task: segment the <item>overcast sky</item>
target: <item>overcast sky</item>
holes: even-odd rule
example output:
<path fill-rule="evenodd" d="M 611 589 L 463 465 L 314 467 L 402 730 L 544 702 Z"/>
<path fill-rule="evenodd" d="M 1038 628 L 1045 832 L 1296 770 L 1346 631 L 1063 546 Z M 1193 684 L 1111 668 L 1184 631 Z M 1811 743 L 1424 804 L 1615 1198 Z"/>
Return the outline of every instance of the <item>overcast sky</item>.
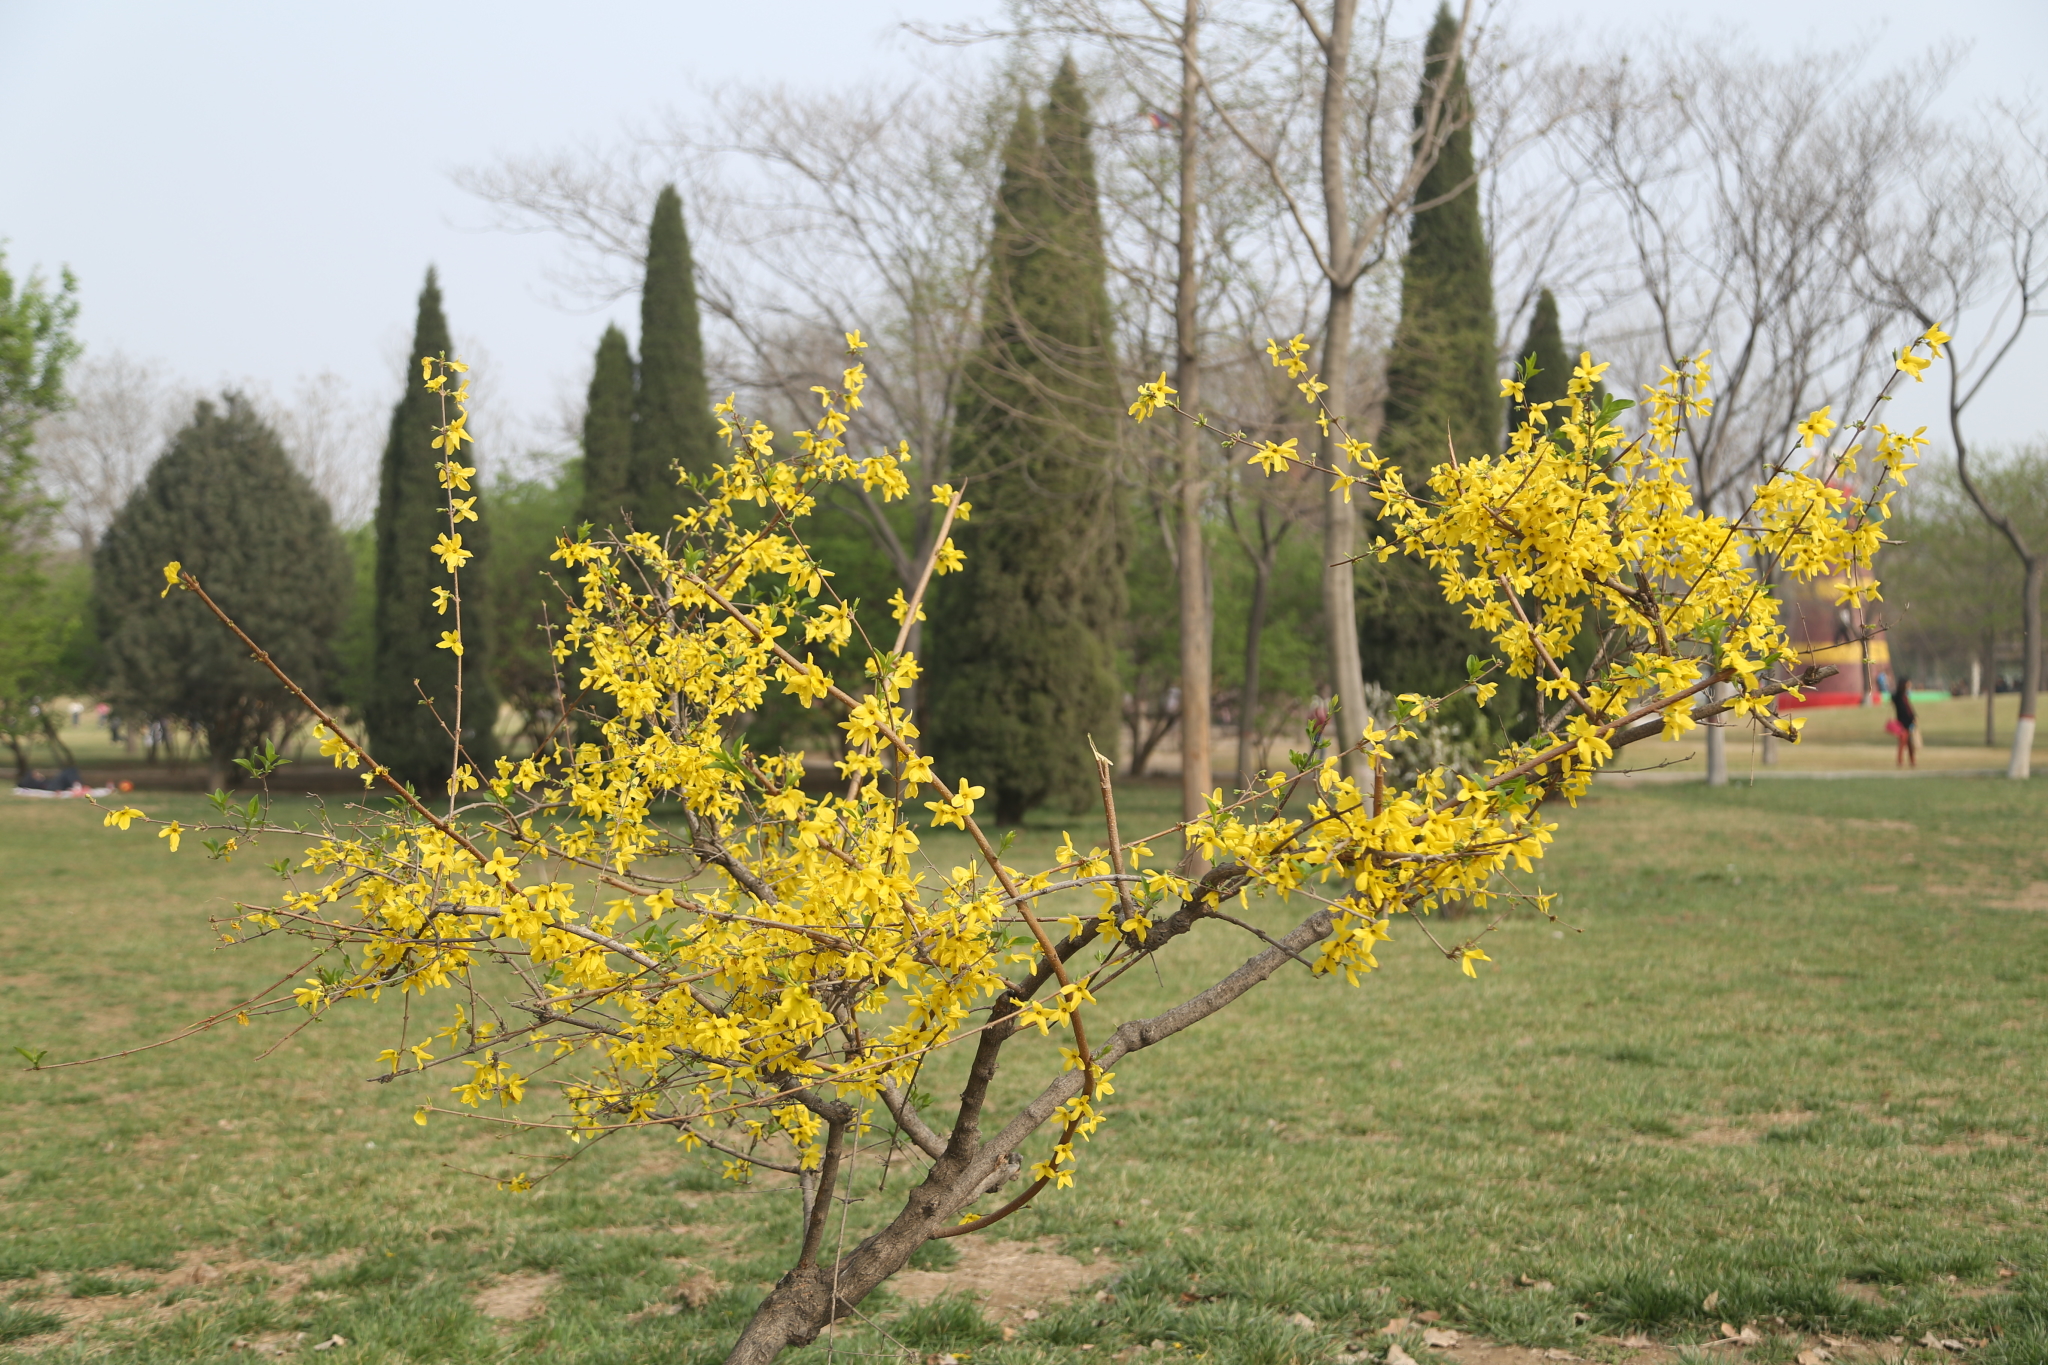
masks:
<path fill-rule="evenodd" d="M 778 81 L 812 89 L 875 76 L 911 76 L 938 59 L 901 21 L 954 22 L 1001 13 L 990 0 L 769 0 L 563 6 L 504 1 L 488 6 L 247 4 L 0 0 L 0 231 L 13 269 L 72 267 L 80 279 L 86 345 L 160 361 L 197 383 L 253 378 L 287 392 L 298 375 L 333 370 L 368 395 L 393 387 L 424 268 L 437 264 L 457 340 L 489 356 L 494 391 L 533 415 L 550 410 L 591 349 L 604 315 L 563 311 L 544 273 L 553 243 L 483 230 L 488 214 L 450 182 L 453 168 L 615 135 L 622 125 L 669 107 L 687 111 L 721 82 Z M 1891 0 L 1721 0 L 1711 7 L 1643 4 L 1643 0 L 1520 0 L 1504 7 L 1515 26 L 1548 31 L 1573 23 L 1591 48 L 1673 21 L 1723 42 L 1738 34 L 1777 51 L 1873 38 L 1881 65 L 1908 59 L 1947 38 L 1974 44 L 1951 104 L 2000 95 L 2022 99 L 2048 41 L 2048 5 L 2038 0 L 1980 0 L 1937 6 Z M 1983 416 L 1990 440 L 2022 439 L 2043 427 L 2031 366 L 2012 365 Z M 1434 0 L 1403 0 L 1407 23 L 1420 32 Z M 630 324 L 630 302 L 612 310 Z"/>

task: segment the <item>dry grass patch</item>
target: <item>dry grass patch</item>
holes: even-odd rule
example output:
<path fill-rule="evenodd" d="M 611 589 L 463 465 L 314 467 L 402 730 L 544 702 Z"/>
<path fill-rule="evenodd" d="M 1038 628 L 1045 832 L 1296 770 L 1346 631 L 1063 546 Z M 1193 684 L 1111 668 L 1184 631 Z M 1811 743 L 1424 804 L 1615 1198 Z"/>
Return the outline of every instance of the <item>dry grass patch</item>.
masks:
<path fill-rule="evenodd" d="M 961 1253 L 958 1262 L 945 1270 L 904 1269 L 886 1283 L 893 1295 L 911 1305 L 926 1305 L 946 1295 L 970 1295 L 980 1303 L 983 1313 L 994 1322 L 1011 1325 L 1024 1321 L 1023 1314 L 1052 1307 L 1108 1277 L 1118 1268 L 1107 1259 L 1086 1263 L 1058 1251 L 1054 1240 L 1014 1241 L 963 1239 L 950 1243 Z"/>

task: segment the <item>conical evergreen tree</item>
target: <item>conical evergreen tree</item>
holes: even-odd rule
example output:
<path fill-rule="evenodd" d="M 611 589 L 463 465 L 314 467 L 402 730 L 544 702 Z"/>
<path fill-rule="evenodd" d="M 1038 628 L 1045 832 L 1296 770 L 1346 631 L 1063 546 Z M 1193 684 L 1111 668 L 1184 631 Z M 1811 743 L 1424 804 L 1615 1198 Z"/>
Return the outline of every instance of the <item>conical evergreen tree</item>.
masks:
<path fill-rule="evenodd" d="M 1106 746 L 1119 726 L 1114 648 L 1123 609 L 1122 524 L 1115 465 L 1121 410 L 1113 366 L 1110 313 L 1086 96 L 1070 61 L 1052 82 L 1042 124 L 1029 107 L 1021 108 L 1006 147 L 992 235 L 990 279 L 979 346 L 970 361 L 957 418 L 953 468 L 973 481 L 974 520 L 956 533 L 967 567 L 933 584 L 928 665 L 932 680 L 925 730 L 943 772 L 986 786 L 1000 822 L 1015 824 L 1030 805 L 1085 794 L 1094 778 L 1086 737 Z"/>
<path fill-rule="evenodd" d="M 1428 39 L 1424 82 L 1414 115 L 1419 129 L 1427 117 L 1433 92 L 1442 86 L 1442 118 L 1459 124 L 1422 180 L 1416 201 L 1428 206 L 1414 214 L 1403 269 L 1402 310 L 1389 363 L 1386 421 L 1379 451 L 1413 471 L 1425 470 L 1447 459 L 1446 435 L 1461 453 L 1492 453 L 1497 443 L 1501 412 L 1495 357 L 1495 324 L 1490 257 L 1482 225 L 1470 125 L 1470 103 L 1462 60 L 1444 77 L 1457 36 L 1457 21 L 1446 5 L 1440 9 Z"/>
<path fill-rule="evenodd" d="M 1546 288 L 1541 291 L 1526 339 L 1515 355 L 1515 375 L 1522 375 L 1524 361 L 1532 361 L 1538 372 L 1524 383 L 1522 404 L 1507 400 L 1507 430 L 1511 433 L 1525 421 L 1528 404 L 1559 402 L 1565 398 L 1572 369 L 1572 362 L 1563 345 L 1556 302 L 1550 290 Z M 1558 419 L 1553 413 L 1551 420 L 1553 426 Z"/>
<path fill-rule="evenodd" d="M 148 718 L 181 721 L 206 733 L 215 786 L 231 785 L 231 762 L 300 713 L 297 700 L 188 593 L 162 594 L 164 563 L 177 558 L 280 666 L 314 697 L 332 697 L 337 677 L 334 643 L 347 612 L 352 566 L 325 501 L 290 461 L 275 433 L 239 395 L 230 393 L 219 404 L 204 400 L 103 535 L 93 555 L 94 592 L 110 697 L 133 722 Z"/>
<path fill-rule="evenodd" d="M 630 485 L 633 459 L 635 387 L 634 365 L 625 335 L 615 326 L 608 326 L 599 343 L 583 426 L 583 493 L 579 519 L 600 526 L 620 524 L 621 513 L 635 505 Z"/>
<path fill-rule="evenodd" d="M 454 628 L 453 612 L 437 614 L 432 589 L 450 582 L 430 546 L 449 527 L 437 471 L 443 456 L 432 448 L 441 402 L 419 383 L 418 359 L 452 353 L 435 272 L 430 269 L 422 292 L 403 396 L 395 407 L 382 464 L 376 530 L 374 662 L 364 707 L 374 753 L 395 775 L 424 792 L 441 790 L 452 770 L 454 748 L 443 725 L 452 726 L 456 715 L 457 656 L 438 646 L 443 631 Z M 488 522 L 478 489 L 480 519 L 462 524 L 463 544 L 475 554 L 462 570 L 465 604 L 462 614 L 462 739 L 467 758 L 477 766 L 495 756 L 493 737 L 499 706 L 490 679 L 490 614 L 486 607 Z"/>
<path fill-rule="evenodd" d="M 710 413 L 692 258 L 678 194 L 672 185 L 661 190 L 651 225 L 642 307 L 641 357 L 626 502 L 635 528 L 661 535 L 671 528 L 671 516 L 684 507 L 677 470 L 699 476 L 709 471 L 718 457 L 717 427 Z"/>
<path fill-rule="evenodd" d="M 1442 89 L 1441 120 L 1458 125 L 1423 178 L 1404 260 L 1401 314 L 1388 364 L 1386 419 L 1377 448 L 1408 470 L 1411 488 L 1424 472 L 1449 458 L 1448 438 L 1462 456 L 1497 451 L 1503 412 L 1496 373 L 1491 271 L 1474 174 L 1469 98 L 1462 60 L 1450 71 L 1458 23 L 1447 6 L 1440 8 L 1427 41 L 1423 84 L 1414 113 L 1418 129 L 1428 120 L 1432 94 Z M 1432 571 L 1416 560 L 1398 556 L 1359 575 L 1361 655 L 1367 672 L 1392 692 L 1442 692 L 1465 680 L 1464 658 L 1488 651 L 1457 608 L 1443 601 Z M 1516 698 L 1505 692 L 1496 709 L 1511 711 Z"/>

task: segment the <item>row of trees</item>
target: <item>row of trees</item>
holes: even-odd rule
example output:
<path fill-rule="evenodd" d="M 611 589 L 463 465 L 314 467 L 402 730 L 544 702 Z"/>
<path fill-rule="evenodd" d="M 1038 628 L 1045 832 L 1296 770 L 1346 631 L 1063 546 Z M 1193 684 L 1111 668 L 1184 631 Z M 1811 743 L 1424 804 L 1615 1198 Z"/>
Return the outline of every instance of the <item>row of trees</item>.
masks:
<path fill-rule="evenodd" d="M 1414 471 L 1452 449 L 1492 448 L 1505 428 L 1497 378 L 1534 354 L 1529 401 L 1554 399 L 1582 345 L 1617 361 L 1614 392 L 1624 396 L 1680 360 L 1713 350 L 1717 404 L 1681 435 L 1699 493 L 1722 511 L 1820 406 L 1849 421 L 1864 415 L 1873 360 L 1902 331 L 1966 313 L 2027 277 L 1994 271 L 2041 214 L 2023 173 L 2036 154 L 2013 125 L 1967 129 L 1929 114 L 1950 69 L 1940 59 L 1875 79 L 1855 52 L 1789 59 L 1644 46 L 1626 63 L 1585 68 L 1447 8 L 1413 45 L 1352 3 L 1279 10 L 1039 0 L 1009 30 L 936 32 L 943 41 L 1009 43 L 998 94 L 971 86 L 835 91 L 829 100 L 750 90 L 711 117 L 645 131 L 609 154 L 514 159 L 468 173 L 466 183 L 520 228 L 549 227 L 571 245 L 572 286 L 600 299 L 629 288 L 642 262 L 633 220 L 662 178 L 687 177 L 717 383 L 790 420 L 802 417 L 849 325 L 869 340 L 870 387 L 852 433 L 876 442 L 907 438 L 923 490 L 958 481 L 959 433 L 990 320 L 1003 224 L 981 233 L 1001 189 L 1019 92 L 1070 54 L 1096 107 L 1092 133 L 1113 355 L 1125 389 L 1160 372 L 1215 423 L 1343 457 L 1337 441 L 1294 416 L 1291 389 L 1243 339 L 1302 334 L 1351 431 Z M 1334 693 L 1355 717 L 1370 679 L 1397 691 L 1438 687 L 1461 670 L 1472 638 L 1411 565 L 1353 563 L 1375 531 L 1372 511 L 1284 480 L 1257 482 L 1205 432 L 1122 431 L 1113 454 L 1123 497 L 1126 614 L 1116 644 L 1133 751 L 1190 715 L 1236 719 L 1245 753 L 1207 755 L 1207 725 L 1180 727 L 1189 810 L 1216 770 L 1251 766 L 1251 737 L 1281 721 L 1270 699 Z M 943 510 L 926 499 L 895 517 L 853 490 L 831 512 L 872 538 L 881 591 L 909 591 Z M 1320 607 L 1306 623 L 1318 658 L 1274 685 L 1269 611 L 1296 608 L 1320 576 Z M 1088 780 L 1082 751 L 1055 760 L 1068 783 Z M 1532 725 L 1540 700 L 1524 693 L 1501 708 Z M 1916 207 L 1936 204 L 1948 220 L 1906 227 Z M 1971 334 L 1964 364 L 1998 351 Z M 1093 439 L 1069 409 L 1073 450 Z"/>
<path fill-rule="evenodd" d="M 85 405 L 66 395 L 66 369 L 75 357 L 73 284 L 16 289 L 0 271 L 8 348 L 7 600 L 10 641 L 2 714 L 22 773 L 38 741 L 69 757 L 40 700 L 96 690 L 126 716 L 174 724 L 203 737 L 216 784 L 231 782 L 232 761 L 300 721 L 285 690 L 192 600 L 159 601 L 163 563 L 179 559 L 265 644 L 273 659 L 323 701 L 345 706 L 364 721 L 384 763 L 423 790 L 446 780 L 458 662 L 442 633 L 460 631 L 464 744 L 474 756 L 494 752 L 505 701 L 536 743 L 566 703 L 546 638 L 545 566 L 556 539 L 578 523 L 664 528 L 685 502 L 676 475 L 704 476 L 718 444 L 706 389 L 692 270 L 678 196 L 669 189 L 654 208 L 639 363 L 615 328 L 601 342 L 584 428 L 585 453 L 551 480 L 499 483 L 486 518 L 480 478 L 457 531 L 474 560 L 469 602 L 435 599 L 428 548 L 446 527 L 434 443 L 441 403 L 409 378 L 390 418 L 369 523 L 344 535 L 305 455 L 327 456 L 332 422 L 310 429 L 237 392 L 189 403 L 185 420 L 164 434 L 169 385 L 119 356 L 93 372 Z M 454 350 L 437 278 L 430 270 L 418 304 L 411 354 L 446 355 Z M 82 558 L 48 553 L 59 526 L 77 538 Z M 143 466 L 135 453 L 152 445 L 160 451 Z"/>
<path fill-rule="evenodd" d="M 745 100 L 715 129 L 677 129 L 616 159 L 508 163 L 469 181 L 514 219 L 551 224 L 629 272 L 598 284 L 641 294 L 640 358 L 616 327 L 599 341 L 580 430 L 581 455 L 551 481 L 497 485 L 491 533 L 464 526 L 488 599 L 466 604 L 465 664 L 495 695 L 473 692 L 467 728 L 508 702 L 537 742 L 569 705 L 546 649 L 543 573 L 551 538 L 572 523 L 661 529 L 688 498 L 674 474 L 703 478 L 715 450 L 700 307 L 721 342 L 709 367 L 788 422 L 805 418 L 847 323 L 861 324 L 873 376 L 854 439 L 906 438 L 923 494 L 894 510 L 854 487 L 826 506 L 818 538 L 872 623 L 931 557 L 948 486 L 969 484 L 974 515 L 953 527 L 969 569 L 934 586 L 920 711 L 941 760 L 988 782 L 1005 817 L 1093 782 L 1085 748 L 1045 737 L 1125 731 L 1136 764 L 1177 728 L 1190 811 L 1222 768 L 1255 769 L 1267 736 L 1313 691 L 1367 713 L 1366 685 L 1439 692 L 1456 681 L 1476 639 L 1412 561 L 1356 564 L 1375 510 L 1290 479 L 1260 480 L 1193 426 L 1161 439 L 1118 420 L 1129 384 L 1162 369 L 1215 427 L 1303 443 L 1335 466 L 1358 454 L 1295 415 L 1292 390 L 1255 350 L 1224 350 L 1214 336 L 1312 334 L 1332 410 L 1414 476 L 1450 452 L 1495 449 L 1508 419 L 1497 376 L 1527 359 L 1523 405 L 1555 400 L 1572 366 L 1559 294 L 1577 300 L 1579 337 L 1603 331 L 1637 375 L 1713 347 L 1722 367 L 1718 406 L 1682 433 L 1699 493 L 1713 505 L 1791 440 L 1790 422 L 1818 405 L 1853 415 L 1866 362 L 1902 317 L 1945 318 L 1998 283 L 1981 263 L 2026 220 L 2025 196 L 1986 171 L 1989 150 L 1925 119 L 1939 72 L 1867 92 L 1829 62 L 1646 62 L 1597 78 L 1542 66 L 1445 8 L 1410 61 L 1385 22 L 1344 3 L 1273 26 L 1189 3 L 1177 14 L 1078 1 L 1027 6 L 1010 38 L 1022 58 L 1000 93 Z M 411 545 L 432 540 L 427 399 L 410 395 L 393 415 L 373 532 L 354 534 L 356 595 L 332 674 L 400 770 L 425 783 L 449 740 L 425 699 L 446 694 L 455 666 Z M 1939 191 L 1956 221 L 1922 225 L 1979 268 L 1968 278 L 1905 270 L 1878 248 L 1887 221 Z M 692 212 L 719 258 L 699 272 L 674 186 L 643 190 L 648 171 L 711 165 L 745 157 L 749 190 L 699 177 Z M 1977 157 L 1969 184 L 1917 180 L 1908 150 L 1936 131 Z M 430 279 L 413 344 L 418 355 L 446 350 L 448 332 Z M 773 702 L 755 722 L 763 737 L 798 737 L 817 717 Z M 1029 90 L 1030 55 L 1055 43 L 1096 60 L 1061 59 L 1043 98 Z M 1542 700 L 1510 691 L 1492 709 L 1522 727 L 1540 721 Z M 1238 753 L 1209 753 L 1210 717 L 1236 722 Z M 1847 166 L 1846 192 L 1811 192 L 1812 170 Z"/>
<path fill-rule="evenodd" d="M 1998 742 L 1991 697 L 2023 683 L 2025 635 L 2024 615 L 2026 567 L 1998 527 L 1988 521 L 1950 463 L 1941 462 L 1916 481 L 1897 534 L 1902 543 L 1888 555 L 1887 601 L 1893 623 L 1891 645 L 1894 671 L 1925 684 L 1981 693 L 1986 697 L 1985 744 Z M 2036 445 L 2009 452 L 1974 475 L 1986 504 L 2002 510 L 2024 545 L 2048 545 L 2048 451 Z"/>

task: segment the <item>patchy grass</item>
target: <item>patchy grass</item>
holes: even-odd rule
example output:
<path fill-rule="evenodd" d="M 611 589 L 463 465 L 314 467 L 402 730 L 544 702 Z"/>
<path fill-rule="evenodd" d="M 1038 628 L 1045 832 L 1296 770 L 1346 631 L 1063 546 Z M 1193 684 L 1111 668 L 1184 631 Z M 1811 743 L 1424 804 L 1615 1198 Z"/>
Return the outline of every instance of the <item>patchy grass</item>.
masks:
<path fill-rule="evenodd" d="M 1306 1362 L 1355 1351 L 1395 1315 L 1596 1358 L 1633 1332 L 1681 1345 L 1753 1323 L 1752 1361 L 1789 1359 L 1811 1334 L 1983 1341 L 1973 1360 L 2048 1359 L 2048 1173 L 2041 1116 L 2048 1097 L 2048 787 L 1935 778 L 1603 791 L 1570 813 L 1543 876 L 1566 923 L 1511 919 L 1487 944 L 1499 965 L 1468 982 L 1405 926 L 1361 990 L 1290 974 L 1203 1028 L 1122 1064 L 1112 1120 L 1084 1151 L 1078 1188 L 1047 1196 L 1001 1231 L 1116 1268 L 1097 1294 L 1053 1295 L 1012 1326 L 958 1296 L 867 1305 L 903 1349 L 972 1351 L 977 1362 L 1093 1359 L 1139 1346 L 1226 1362 Z M 462 1172 L 543 1171 L 566 1147 L 470 1125 L 410 1122 L 427 1081 L 364 1085 L 395 1023 L 397 1004 L 338 1013 L 260 1058 L 282 1031 L 230 1029 L 86 1069 L 0 1073 L 0 1359 L 237 1362 L 344 1337 L 323 1361 L 714 1361 L 788 1256 L 797 1199 L 779 1184 L 737 1191 L 654 1135 L 599 1142 L 533 1195 L 509 1196 Z M 284 943 L 214 951 L 201 906 L 259 892 L 268 874 L 106 831 L 81 805 L 21 802 L 0 811 L 2 1047 L 48 1048 L 54 1061 L 149 1041 L 299 965 Z M 1242 932 L 1212 923 L 1105 1003 L 1104 1014 L 1149 1011 L 1250 952 Z M 847 1236 L 891 1211 L 912 1165 L 900 1153 L 878 1194 L 879 1151 L 865 1152 Z M 1093 821 L 1037 819 L 1019 838 L 1022 859 Z M 1125 828 L 1165 822 L 1169 791 L 1138 787 Z M 894 1350 L 864 1327 L 800 1355 Z M 1013 1100 L 1042 1081 L 1044 1059 L 1020 1060 L 1002 1078 Z M 151 797 L 151 813 L 197 816 L 197 799 Z M 1250 916 L 1270 928 L 1286 909 L 1255 904 Z M 958 1259 L 936 1251 L 919 1268 L 944 1274 Z M 1420 1360 L 1430 1355 L 1414 1326 L 1400 1341 Z"/>

